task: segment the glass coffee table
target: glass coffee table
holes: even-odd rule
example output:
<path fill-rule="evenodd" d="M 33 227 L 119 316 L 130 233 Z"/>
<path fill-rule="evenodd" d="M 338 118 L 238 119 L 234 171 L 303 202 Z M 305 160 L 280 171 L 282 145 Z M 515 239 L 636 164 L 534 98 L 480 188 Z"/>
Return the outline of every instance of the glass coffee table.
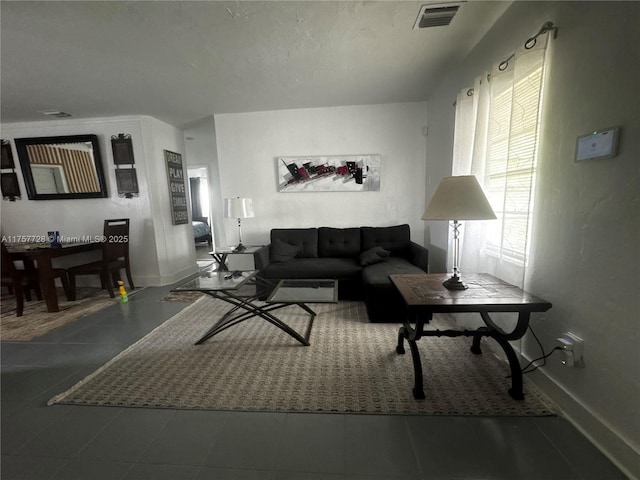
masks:
<path fill-rule="evenodd" d="M 273 288 L 271 283 L 256 276 L 258 270 L 250 271 L 203 271 L 198 278 L 190 280 L 171 291 L 198 291 L 231 304 L 230 308 L 195 344 L 200 345 L 215 335 L 250 318 L 259 317 L 284 331 L 304 346 L 310 346 L 309 340 L 316 313 L 305 303 L 337 303 L 337 280 L 280 280 L 265 302 L 258 300 L 261 287 Z M 273 311 L 295 304 L 310 315 L 304 335 L 300 334 L 275 315 Z M 248 285 L 255 286 L 255 291 L 247 293 L 241 290 Z"/>

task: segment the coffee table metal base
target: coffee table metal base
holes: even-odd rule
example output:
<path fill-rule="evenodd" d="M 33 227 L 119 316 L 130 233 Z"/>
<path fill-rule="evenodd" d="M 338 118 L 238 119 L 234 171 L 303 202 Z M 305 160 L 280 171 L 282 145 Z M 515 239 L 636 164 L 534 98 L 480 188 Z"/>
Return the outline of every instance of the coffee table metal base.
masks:
<path fill-rule="evenodd" d="M 272 303 L 262 306 L 255 303 L 256 297 L 243 297 L 235 295 L 228 290 L 222 291 L 207 291 L 203 292 L 214 298 L 222 300 L 232 305 L 231 309 L 224 314 L 194 345 L 199 345 L 228 328 L 254 317 L 260 317 L 283 331 L 295 339 L 304 346 L 310 346 L 309 340 L 316 313 L 304 303 Z M 271 313 L 274 311 L 292 305 L 296 305 L 306 311 L 310 316 L 304 335 L 300 334 L 280 319 Z"/>

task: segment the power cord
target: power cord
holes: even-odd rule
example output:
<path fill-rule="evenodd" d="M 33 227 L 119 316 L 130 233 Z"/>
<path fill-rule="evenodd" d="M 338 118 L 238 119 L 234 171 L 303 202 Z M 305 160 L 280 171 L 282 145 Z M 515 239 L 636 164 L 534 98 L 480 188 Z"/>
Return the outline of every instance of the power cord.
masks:
<path fill-rule="evenodd" d="M 538 368 L 542 366 L 546 365 L 546 359 L 553 354 L 557 350 L 561 352 L 562 348 L 558 346 L 554 347 L 550 352 L 546 354 L 542 345 L 535 332 L 529 324 L 528 329 L 530 330 L 538 345 L 543 355 L 537 358 L 530 361 L 526 366 L 521 368 L 521 372 L 523 375 L 534 371 Z M 541 365 L 535 365 L 533 369 L 527 370 L 533 363 L 540 360 L 544 361 Z M 510 374 L 505 378 L 510 378 L 511 376 Z"/>

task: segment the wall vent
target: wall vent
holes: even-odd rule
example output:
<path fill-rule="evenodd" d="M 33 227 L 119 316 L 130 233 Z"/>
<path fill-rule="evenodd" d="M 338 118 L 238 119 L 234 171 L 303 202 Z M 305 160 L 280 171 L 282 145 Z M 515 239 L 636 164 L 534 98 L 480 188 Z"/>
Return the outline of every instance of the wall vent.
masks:
<path fill-rule="evenodd" d="M 464 2 L 457 2 L 453 3 L 441 3 L 427 4 L 422 6 L 419 13 L 413 28 L 418 29 L 449 25 L 457 12 Z"/>

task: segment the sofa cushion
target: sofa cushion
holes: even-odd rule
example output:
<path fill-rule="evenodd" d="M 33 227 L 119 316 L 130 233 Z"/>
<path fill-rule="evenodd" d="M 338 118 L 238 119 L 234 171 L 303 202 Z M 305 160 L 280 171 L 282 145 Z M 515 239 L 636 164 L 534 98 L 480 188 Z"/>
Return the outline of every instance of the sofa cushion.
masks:
<path fill-rule="evenodd" d="M 406 309 L 404 301 L 398 290 L 391 282 L 389 278 L 389 274 L 425 274 L 423 270 L 403 258 L 397 257 L 389 257 L 384 262 L 365 267 L 362 274 L 364 300 L 370 322 L 402 322 L 406 314 Z"/>
<path fill-rule="evenodd" d="M 362 272 L 362 278 L 365 291 L 369 288 L 377 288 L 380 286 L 390 289 L 395 289 L 389 279 L 389 274 L 424 274 L 424 271 L 403 258 L 395 257 L 389 257 L 383 262 L 365 267 Z"/>
<path fill-rule="evenodd" d="M 275 239 L 272 245 L 271 257 L 271 261 L 277 263 L 289 261 L 294 259 L 299 250 L 298 246 L 288 244 L 278 239 Z"/>
<path fill-rule="evenodd" d="M 381 262 L 390 255 L 390 252 L 381 247 L 375 247 L 360 254 L 359 259 L 361 266 L 366 266 Z"/>
<path fill-rule="evenodd" d="M 357 257 L 361 251 L 361 236 L 359 228 L 338 228 L 322 227 L 318 229 L 318 251 L 319 257 L 331 257 L 338 258 Z"/>
<path fill-rule="evenodd" d="M 296 229 L 298 228 L 290 228 L 285 229 L 271 229 L 271 245 L 275 242 L 276 239 L 288 244 L 298 246 L 298 251 L 295 258 L 318 258 L 318 233 L 316 228 Z"/>
<path fill-rule="evenodd" d="M 358 263 L 357 258 L 298 258 L 293 261 L 281 263 L 271 263 L 261 274 L 262 278 L 283 279 L 288 279 L 305 278 L 312 279 L 316 278 L 325 279 L 359 278 L 362 268 Z"/>
<path fill-rule="evenodd" d="M 411 241 L 410 236 L 410 226 L 407 224 L 388 227 L 361 227 L 362 250 L 366 251 L 377 246 L 379 246 L 391 252 L 391 256 L 396 256 L 405 257 L 409 254 Z"/>

